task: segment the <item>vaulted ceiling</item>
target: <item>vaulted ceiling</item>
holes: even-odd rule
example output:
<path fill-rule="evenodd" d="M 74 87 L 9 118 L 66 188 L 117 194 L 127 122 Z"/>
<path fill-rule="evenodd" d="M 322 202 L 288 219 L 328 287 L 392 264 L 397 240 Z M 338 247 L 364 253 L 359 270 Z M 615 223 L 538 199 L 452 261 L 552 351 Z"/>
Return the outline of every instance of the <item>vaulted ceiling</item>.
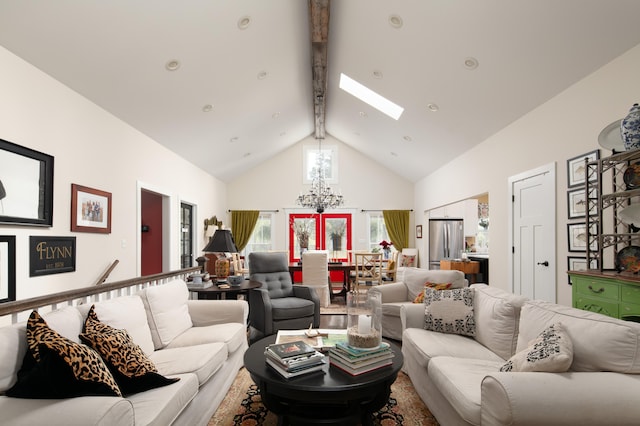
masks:
<path fill-rule="evenodd" d="M 333 0 L 327 10 L 326 71 L 325 91 L 319 111 L 309 2 L 300 0 L 187 0 L 183 1 L 155 0 L 23 0 L 0 2 L 0 41 L 1 45 L 178 154 L 226 182 L 309 136 L 314 137 L 320 123 L 326 132 L 412 182 L 419 179 L 479 143 L 640 42 L 640 1 L 628 0 Z M 404 108 L 402 116 L 395 121 L 338 88 L 340 73 L 344 73 Z"/>

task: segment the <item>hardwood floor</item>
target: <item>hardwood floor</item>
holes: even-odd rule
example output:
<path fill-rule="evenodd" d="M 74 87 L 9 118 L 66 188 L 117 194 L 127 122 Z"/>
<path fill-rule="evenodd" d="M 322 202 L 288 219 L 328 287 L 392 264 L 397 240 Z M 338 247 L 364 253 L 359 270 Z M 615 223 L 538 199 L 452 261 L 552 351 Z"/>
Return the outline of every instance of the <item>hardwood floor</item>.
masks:
<path fill-rule="evenodd" d="M 327 329 L 347 329 L 347 315 L 320 315 L 320 328 Z"/>

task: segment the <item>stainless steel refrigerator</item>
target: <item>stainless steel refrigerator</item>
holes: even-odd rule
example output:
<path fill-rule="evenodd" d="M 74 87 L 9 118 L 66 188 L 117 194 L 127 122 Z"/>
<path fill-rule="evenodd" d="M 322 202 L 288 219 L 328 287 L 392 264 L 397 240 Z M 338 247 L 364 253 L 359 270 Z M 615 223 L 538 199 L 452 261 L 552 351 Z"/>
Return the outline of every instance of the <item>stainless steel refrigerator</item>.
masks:
<path fill-rule="evenodd" d="M 440 269 L 440 260 L 446 260 L 459 259 L 464 248 L 465 241 L 464 240 L 463 219 L 455 218 L 429 219 L 429 269 Z"/>

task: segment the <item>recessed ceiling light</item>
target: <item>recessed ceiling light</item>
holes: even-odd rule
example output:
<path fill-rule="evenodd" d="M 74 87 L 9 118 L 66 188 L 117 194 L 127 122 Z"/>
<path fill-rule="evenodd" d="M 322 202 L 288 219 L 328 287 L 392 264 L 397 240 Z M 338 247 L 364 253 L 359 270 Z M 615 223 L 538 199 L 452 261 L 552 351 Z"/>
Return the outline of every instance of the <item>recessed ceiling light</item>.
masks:
<path fill-rule="evenodd" d="M 209 104 L 202 106 L 202 111 L 204 112 L 208 112 L 212 111 L 213 107 L 213 105 Z"/>
<path fill-rule="evenodd" d="M 340 78 L 339 87 L 357 98 L 375 108 L 394 119 L 398 120 L 405 109 L 400 106 L 387 99 L 358 82 L 352 79 L 343 73 L 341 73 Z"/>
<path fill-rule="evenodd" d="M 248 28 L 251 22 L 251 20 L 250 16 L 245 16 L 241 18 L 238 21 L 237 25 L 240 30 L 244 30 Z"/>
<path fill-rule="evenodd" d="M 407 142 L 411 142 L 412 140 L 413 139 L 409 136 L 407 135 L 403 137 L 403 141 L 404 140 Z"/>
<path fill-rule="evenodd" d="M 464 67 L 469 70 L 473 70 L 477 68 L 479 64 L 477 60 L 478 59 L 476 59 L 472 57 L 466 57 L 464 61 Z"/>
<path fill-rule="evenodd" d="M 395 152 L 390 152 L 390 155 L 394 157 L 396 157 L 399 155 Z"/>
<path fill-rule="evenodd" d="M 245 158 L 250 156 L 251 154 L 252 153 L 248 152 L 244 154 L 243 155 L 244 159 Z"/>
<path fill-rule="evenodd" d="M 181 65 L 179 61 L 175 59 L 171 59 L 173 60 L 169 60 L 165 65 L 166 69 L 169 71 L 175 71 L 180 68 L 180 64 Z"/>
<path fill-rule="evenodd" d="M 258 80 L 261 80 L 266 78 L 267 76 L 267 72 L 265 71 L 260 71 L 257 75 Z"/>
<path fill-rule="evenodd" d="M 276 119 L 280 116 L 280 112 L 276 112 L 272 114 L 272 119 Z"/>
<path fill-rule="evenodd" d="M 239 138 L 236 136 L 235 136 L 231 138 L 230 141 L 232 143 L 236 142 Z"/>
<path fill-rule="evenodd" d="M 382 72 L 378 70 L 374 70 L 372 74 L 373 74 L 373 77 L 377 79 L 381 79 L 383 78 L 383 74 Z"/>
<path fill-rule="evenodd" d="M 361 117 L 366 118 L 368 116 L 366 112 L 362 111 L 360 111 L 359 114 Z"/>
<path fill-rule="evenodd" d="M 435 112 L 439 111 L 439 106 L 437 104 L 433 103 L 429 103 L 427 106 L 427 107 L 430 111 Z"/>
<path fill-rule="evenodd" d="M 403 25 L 403 21 L 401 17 L 399 15 L 393 14 L 394 15 L 390 15 L 388 20 L 390 25 L 394 28 L 398 29 L 402 27 Z"/>
<path fill-rule="evenodd" d="M 281 132 L 280 135 L 281 137 L 286 135 L 288 133 L 284 132 Z"/>

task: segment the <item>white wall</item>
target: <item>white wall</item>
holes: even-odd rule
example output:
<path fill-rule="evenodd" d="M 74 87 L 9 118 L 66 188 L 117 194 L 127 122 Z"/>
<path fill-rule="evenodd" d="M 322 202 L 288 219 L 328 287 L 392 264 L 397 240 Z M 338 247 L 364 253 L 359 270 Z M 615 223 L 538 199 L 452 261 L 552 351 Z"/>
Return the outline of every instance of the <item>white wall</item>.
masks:
<path fill-rule="evenodd" d="M 415 200 L 416 218 L 426 210 L 485 192 L 489 192 L 490 208 L 490 269 L 491 285 L 506 289 L 510 286 L 508 274 L 510 257 L 509 236 L 507 226 L 510 204 L 507 179 L 511 176 L 556 161 L 557 189 L 556 233 L 557 251 L 557 303 L 571 305 L 571 288 L 567 283 L 566 270 L 568 252 L 567 243 L 567 183 L 566 160 L 598 148 L 597 138 L 601 130 L 610 123 L 625 116 L 633 103 L 640 101 L 638 78 L 640 74 L 640 49 L 639 45 L 582 80 L 488 139 L 476 147 L 417 183 L 415 189 Z M 426 252 L 426 239 L 417 240 L 421 252 Z M 612 154 L 609 150 L 601 149 L 601 157 Z"/>
<path fill-rule="evenodd" d="M 339 183 L 331 187 L 341 192 L 345 200 L 343 208 L 330 212 L 349 212 L 353 214 L 352 229 L 353 249 L 364 249 L 367 241 L 367 226 L 366 215 L 360 210 L 413 209 L 413 183 L 393 173 L 378 163 L 363 155 L 328 134 L 322 145 L 337 145 L 338 153 Z M 312 135 L 250 171 L 238 177 L 228 184 L 228 204 L 230 209 L 279 210 L 275 217 L 275 249 L 283 250 L 287 248 L 287 212 L 309 212 L 294 204 L 298 195 L 307 191 L 310 185 L 303 185 L 303 154 L 305 145 L 317 148 L 317 142 Z M 413 212 L 410 230 L 410 242 L 414 239 Z"/>
<path fill-rule="evenodd" d="M 53 224 L 51 228 L 26 226 L 0 225 L 0 235 L 15 235 L 17 240 L 17 299 L 21 299 L 91 285 L 100 277 L 116 258 L 120 261 L 108 281 L 131 278 L 137 276 L 138 240 L 141 225 L 137 215 L 137 187 L 139 183 L 170 195 L 173 217 L 172 230 L 171 269 L 179 269 L 178 211 L 181 200 L 197 205 L 200 218 L 210 217 L 214 214 L 224 217 L 226 209 L 226 185 L 174 154 L 152 140 L 0 46 L 0 138 L 54 156 L 54 203 Z M 71 183 L 83 185 L 112 193 L 112 234 L 70 233 Z M 76 272 L 29 278 L 28 242 L 30 235 L 75 236 L 77 247 Z M 197 219 L 197 247 L 203 247 L 205 243 L 202 220 Z"/>

